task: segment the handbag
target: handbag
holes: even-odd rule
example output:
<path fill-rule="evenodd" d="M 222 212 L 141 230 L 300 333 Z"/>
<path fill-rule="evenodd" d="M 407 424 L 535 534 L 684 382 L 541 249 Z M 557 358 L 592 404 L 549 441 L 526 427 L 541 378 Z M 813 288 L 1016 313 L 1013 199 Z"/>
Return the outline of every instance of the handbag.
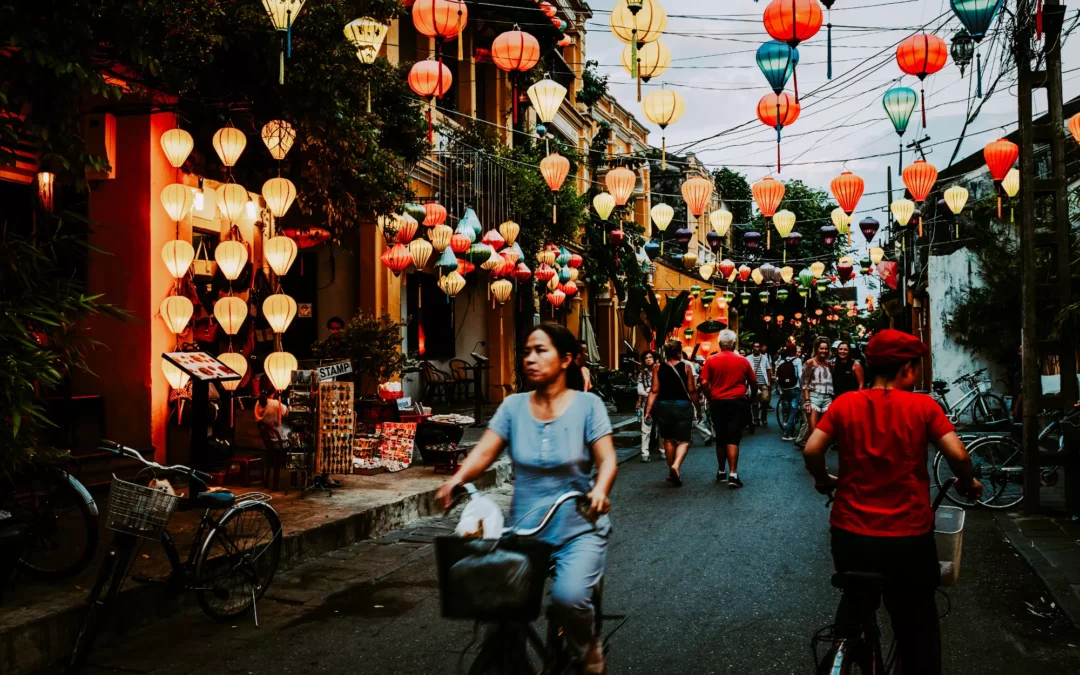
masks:
<path fill-rule="evenodd" d="M 217 263 L 212 259 L 206 246 L 206 238 L 201 236 L 192 265 L 192 269 L 195 276 L 213 276 L 217 269 Z"/>
<path fill-rule="evenodd" d="M 477 540 L 468 544 L 471 553 L 450 566 L 449 576 L 458 611 L 466 615 L 491 615 L 522 610 L 530 605 L 534 571 L 529 557 L 523 553 L 497 548 L 498 541 Z"/>

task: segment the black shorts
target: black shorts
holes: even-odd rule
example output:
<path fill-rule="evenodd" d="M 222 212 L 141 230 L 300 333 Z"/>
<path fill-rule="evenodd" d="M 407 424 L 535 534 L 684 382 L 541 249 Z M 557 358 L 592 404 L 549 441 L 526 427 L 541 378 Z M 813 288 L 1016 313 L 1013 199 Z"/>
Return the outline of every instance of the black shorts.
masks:
<path fill-rule="evenodd" d="M 652 412 L 653 417 L 658 429 L 659 436 L 663 439 L 671 440 L 682 443 L 692 441 L 692 428 L 694 420 L 694 407 L 689 401 L 667 400 L 655 401 Z"/>
<path fill-rule="evenodd" d="M 741 441 L 743 429 L 746 423 L 749 407 L 748 400 L 744 398 L 737 399 L 716 399 L 709 402 L 711 416 L 715 434 L 716 448 L 722 448 L 728 445 L 738 445 Z"/>

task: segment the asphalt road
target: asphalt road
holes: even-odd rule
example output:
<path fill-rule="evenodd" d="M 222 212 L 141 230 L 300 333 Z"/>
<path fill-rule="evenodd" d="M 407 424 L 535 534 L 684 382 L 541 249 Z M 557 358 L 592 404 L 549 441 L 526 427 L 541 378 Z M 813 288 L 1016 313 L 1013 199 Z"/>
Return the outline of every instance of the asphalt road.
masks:
<path fill-rule="evenodd" d="M 665 482 L 666 468 L 662 462 L 622 464 L 612 499 L 614 530 L 606 582 L 606 611 L 629 616 L 610 639 L 609 669 L 613 675 L 635 673 L 812 673 L 810 637 L 830 621 L 839 594 L 829 586 L 830 567 L 825 500 L 814 491 L 798 454 L 771 430 L 746 439 L 740 475 L 747 486 L 739 491 L 714 483 L 715 459 L 711 448 L 694 447 L 684 470 L 685 487 L 677 490 Z M 473 637 L 473 625 L 440 618 L 433 558 L 418 547 L 412 559 L 378 581 L 358 585 L 326 583 L 316 603 L 263 603 L 263 629 L 211 626 L 194 609 L 129 636 L 126 654 L 102 652 L 96 672 L 308 674 L 337 673 L 456 673 L 459 655 Z M 947 591 L 952 610 L 943 621 L 945 672 L 953 674 L 1080 673 L 1080 635 L 1045 603 L 1038 580 L 1013 551 L 986 513 L 971 512 L 966 526 L 961 584 Z"/>

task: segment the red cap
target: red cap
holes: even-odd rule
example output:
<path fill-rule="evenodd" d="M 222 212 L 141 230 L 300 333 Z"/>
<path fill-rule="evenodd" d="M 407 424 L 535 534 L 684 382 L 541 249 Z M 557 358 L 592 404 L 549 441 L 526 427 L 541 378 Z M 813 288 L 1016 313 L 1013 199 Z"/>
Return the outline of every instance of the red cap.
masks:
<path fill-rule="evenodd" d="M 885 329 L 875 334 L 869 341 L 865 350 L 866 361 L 868 366 L 881 366 L 898 363 L 903 363 L 929 355 L 929 349 L 921 340 L 909 334 L 891 329 Z"/>

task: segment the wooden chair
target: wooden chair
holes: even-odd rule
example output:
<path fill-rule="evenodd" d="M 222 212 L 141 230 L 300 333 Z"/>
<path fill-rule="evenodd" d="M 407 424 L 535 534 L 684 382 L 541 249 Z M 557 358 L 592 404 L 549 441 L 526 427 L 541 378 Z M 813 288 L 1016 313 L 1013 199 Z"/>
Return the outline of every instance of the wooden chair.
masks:
<path fill-rule="evenodd" d="M 429 362 L 424 362 L 420 368 L 425 382 L 424 397 L 427 404 L 433 403 L 435 398 L 441 398 L 443 403 L 449 404 L 454 394 L 455 382 L 449 374 L 436 368 Z"/>
<path fill-rule="evenodd" d="M 474 381 L 472 374 L 468 369 L 468 363 L 462 359 L 451 359 L 449 362 L 454 383 L 455 395 L 462 400 L 470 400 L 470 392 L 473 389 Z M 476 395 L 475 390 L 471 395 Z"/>

